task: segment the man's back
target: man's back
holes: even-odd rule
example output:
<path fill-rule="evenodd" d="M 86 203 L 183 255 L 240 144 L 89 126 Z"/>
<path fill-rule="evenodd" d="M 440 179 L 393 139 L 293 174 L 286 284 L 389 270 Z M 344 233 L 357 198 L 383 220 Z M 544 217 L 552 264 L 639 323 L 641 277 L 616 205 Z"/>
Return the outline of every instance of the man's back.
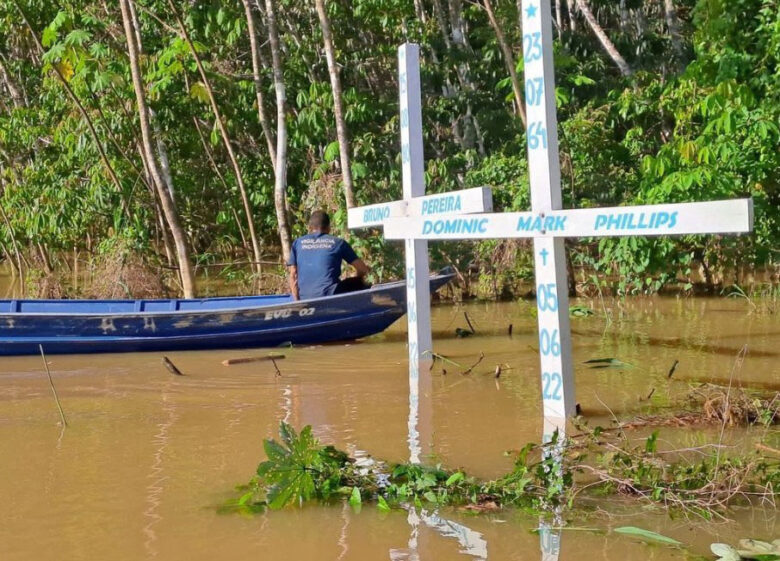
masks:
<path fill-rule="evenodd" d="M 340 238 L 316 231 L 296 239 L 293 245 L 288 265 L 297 267 L 297 280 L 300 299 L 307 299 L 332 295 L 336 289 L 341 274 L 342 260 L 351 263 L 359 259 L 349 244 Z"/>

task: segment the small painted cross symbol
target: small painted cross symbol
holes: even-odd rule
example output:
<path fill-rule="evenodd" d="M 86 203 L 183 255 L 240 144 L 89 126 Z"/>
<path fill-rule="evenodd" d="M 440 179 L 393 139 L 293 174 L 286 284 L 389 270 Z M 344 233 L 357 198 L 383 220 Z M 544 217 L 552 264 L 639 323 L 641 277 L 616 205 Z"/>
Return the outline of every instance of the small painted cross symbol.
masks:
<path fill-rule="evenodd" d="M 546 261 L 549 254 L 548 250 L 545 247 L 540 253 L 541 256 L 543 261 L 543 265 L 546 266 L 547 262 L 548 261 Z"/>
<path fill-rule="evenodd" d="M 537 7 L 530 3 L 527 9 L 526 8 L 527 16 L 530 19 L 535 17 L 537 13 Z"/>

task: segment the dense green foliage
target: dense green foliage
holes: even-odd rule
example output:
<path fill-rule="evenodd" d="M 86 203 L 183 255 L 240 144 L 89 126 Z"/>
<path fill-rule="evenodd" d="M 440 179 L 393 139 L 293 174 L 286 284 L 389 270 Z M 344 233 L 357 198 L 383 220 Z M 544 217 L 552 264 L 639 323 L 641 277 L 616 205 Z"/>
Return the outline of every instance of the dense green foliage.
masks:
<path fill-rule="evenodd" d="M 623 291 L 653 291 L 678 278 L 691 283 L 699 270 L 708 285 L 749 282 L 751 271 L 777 267 L 780 238 L 780 6 L 776 0 L 676 0 L 677 37 L 672 33 L 661 2 L 590 0 L 594 14 L 634 72 L 624 77 L 613 64 L 581 14 L 566 12 L 556 40 L 557 92 L 565 205 L 582 206 L 693 201 L 752 196 L 756 204 L 756 231 L 752 236 L 582 241 L 571 244 L 573 266 L 615 281 Z M 0 0 L 0 234 L 3 252 L 11 262 L 56 263 L 61 254 L 75 250 L 97 254 L 121 240 L 147 255 L 164 257 L 165 223 L 140 154 L 140 133 L 121 14 L 116 4 L 87 1 Z M 455 0 L 331 0 L 327 2 L 341 75 L 357 201 L 368 204 L 400 196 L 399 122 L 395 48 L 406 39 L 422 44 L 426 175 L 430 193 L 478 185 L 493 185 L 496 210 L 526 210 L 529 203 L 524 127 L 513 109 L 511 84 L 496 33 L 482 4 Z M 141 64 L 158 140 L 166 147 L 178 209 L 196 262 L 221 261 L 250 255 L 246 220 L 235 177 L 201 75 L 165 1 L 145 0 L 136 3 L 144 52 Z M 314 1 L 277 0 L 287 100 L 288 153 L 287 200 L 295 234 L 302 234 L 305 214 L 317 206 L 332 211 L 340 228 L 345 220 L 331 86 Z M 202 60 L 236 153 L 266 258 L 276 260 L 279 254 L 273 194 L 274 172 L 258 117 L 246 19 L 241 1 L 226 2 L 197 1 L 181 4 L 183 20 Z M 434 245 L 434 260 L 494 275 L 494 291 L 527 277 L 529 260 L 517 242 Z M 372 235 L 352 237 L 382 278 L 397 273 L 398 248 Z M 255 5 L 263 70 L 260 83 L 271 125 L 275 127 L 274 91 L 262 1 Z M 492 0 L 498 23 L 522 71 L 516 2 Z"/>

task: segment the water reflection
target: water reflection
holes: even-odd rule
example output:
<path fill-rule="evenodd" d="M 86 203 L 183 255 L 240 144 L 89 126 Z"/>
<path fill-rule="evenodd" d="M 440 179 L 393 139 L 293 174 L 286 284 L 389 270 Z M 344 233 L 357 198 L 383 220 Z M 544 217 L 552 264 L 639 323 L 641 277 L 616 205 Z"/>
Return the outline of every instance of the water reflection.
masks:
<path fill-rule="evenodd" d="M 433 435 L 432 371 L 433 361 L 426 359 L 418 361 L 410 361 L 409 370 L 409 404 L 408 427 L 409 461 L 413 463 L 420 463 L 421 456 L 433 449 Z M 473 557 L 480 561 L 488 560 L 487 543 L 482 534 L 461 524 L 441 517 L 436 510 L 429 512 L 421 508 L 419 515 L 415 508 L 409 508 L 407 520 L 411 530 L 407 549 L 390 549 L 390 561 L 420 561 L 418 538 L 421 523 L 435 531 L 440 536 L 457 540 L 460 546 L 459 553 Z"/>
<path fill-rule="evenodd" d="M 409 507 L 407 521 L 410 528 L 408 547 L 403 549 L 390 549 L 390 561 L 421 561 L 418 544 L 421 523 L 445 538 L 455 539 L 460 546 L 459 553 L 481 561 L 488 561 L 488 545 L 482 534 L 462 524 L 441 517 L 437 510 L 429 512 L 423 509 L 418 513 L 416 509 Z M 410 361 L 409 376 L 409 404 L 408 427 L 409 458 L 411 463 L 419 463 L 423 452 L 433 449 L 432 435 L 433 413 L 431 378 L 432 362 L 424 361 L 417 363 Z M 562 469 L 563 449 L 566 433 L 566 418 L 544 416 L 542 443 L 548 446 L 544 449 L 545 458 L 550 458 L 554 461 L 547 469 L 555 472 L 548 480 L 562 482 Z M 538 529 L 542 561 L 558 561 L 560 555 L 563 519 L 561 507 L 555 507 L 550 516 L 540 518 Z"/>

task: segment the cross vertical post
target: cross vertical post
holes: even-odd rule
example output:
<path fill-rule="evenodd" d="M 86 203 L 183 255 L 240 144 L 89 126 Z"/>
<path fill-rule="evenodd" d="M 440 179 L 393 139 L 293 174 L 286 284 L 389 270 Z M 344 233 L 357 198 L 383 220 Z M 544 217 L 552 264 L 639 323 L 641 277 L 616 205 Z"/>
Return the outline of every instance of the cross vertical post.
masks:
<path fill-rule="evenodd" d="M 525 73 L 528 154 L 532 211 L 543 217 L 551 211 L 562 209 L 553 56 L 552 23 L 550 0 L 523 0 L 523 50 Z M 565 430 L 565 419 L 575 413 L 574 388 L 564 239 L 560 237 L 537 237 L 533 240 L 535 265 L 544 416 L 545 420 L 545 441 L 551 437 L 551 431 L 557 429 L 562 437 Z"/>
<path fill-rule="evenodd" d="M 429 383 L 420 383 L 420 362 L 422 357 L 430 357 L 432 346 L 430 311 L 428 241 L 411 239 L 405 239 L 405 250 L 407 294 L 408 346 L 409 367 L 410 403 L 409 430 L 410 462 L 419 463 L 421 450 L 420 441 L 428 441 L 424 436 L 421 440 L 417 417 L 421 392 L 424 400 L 430 392 Z M 416 44 L 405 43 L 398 50 L 400 98 L 400 122 L 403 196 L 406 201 L 425 195 L 424 166 L 419 48 Z"/>

